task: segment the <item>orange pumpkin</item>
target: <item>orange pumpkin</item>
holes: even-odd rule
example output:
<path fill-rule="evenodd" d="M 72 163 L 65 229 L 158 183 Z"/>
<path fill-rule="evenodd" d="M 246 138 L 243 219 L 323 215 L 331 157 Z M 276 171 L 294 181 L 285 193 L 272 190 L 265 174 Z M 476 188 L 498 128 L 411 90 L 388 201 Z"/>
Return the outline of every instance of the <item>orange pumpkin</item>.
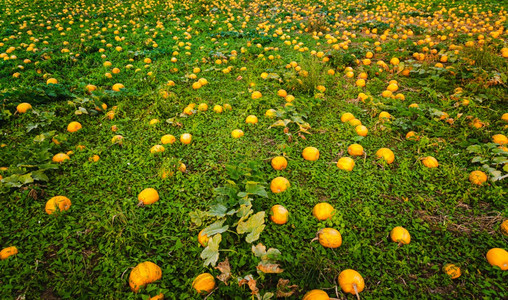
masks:
<path fill-rule="evenodd" d="M 144 287 L 148 284 L 154 282 L 162 278 L 162 273 L 161 268 L 154 263 L 148 261 L 138 264 L 131 272 L 129 278 L 129 284 L 133 292 L 138 293 L 139 289 Z"/>
<path fill-rule="evenodd" d="M 393 242 L 395 242 L 405 244 L 409 244 L 411 239 L 409 232 L 404 228 L 400 226 L 393 228 L 391 232 L 390 233 L 390 237 Z"/>
<path fill-rule="evenodd" d="M 288 164 L 287 159 L 282 156 L 276 156 L 278 157 L 274 157 L 271 161 L 271 166 L 276 170 L 282 170 L 286 168 Z"/>
<path fill-rule="evenodd" d="M 215 280 L 213 276 L 211 274 L 207 273 L 202 273 L 195 278 L 192 284 L 192 286 L 198 293 L 207 292 L 205 293 L 210 293 L 215 287 Z"/>
<path fill-rule="evenodd" d="M 319 151 L 317 148 L 313 147 L 307 147 L 303 150 L 302 155 L 305 160 L 311 161 L 315 161 L 319 159 Z"/>
<path fill-rule="evenodd" d="M 318 239 L 320 244 L 325 247 L 330 248 L 337 248 L 341 246 L 342 242 L 342 238 L 340 233 L 338 230 L 331 228 L 323 228 L 325 229 L 321 229 L 318 233 Z"/>
<path fill-rule="evenodd" d="M 447 264 L 443 266 L 443 272 L 450 276 L 451 279 L 455 279 L 461 276 L 461 272 L 460 267 L 457 266 L 453 264 Z"/>
<path fill-rule="evenodd" d="M 5 248 L 0 251 L 0 260 L 4 260 L 13 255 L 15 255 L 18 253 L 18 249 L 16 247 L 13 246 Z"/>
<path fill-rule="evenodd" d="M 312 211 L 312 214 L 320 221 L 321 221 L 332 218 L 333 214 L 334 214 L 334 210 L 333 206 L 328 203 L 324 202 L 315 205 Z"/>
<path fill-rule="evenodd" d="M 63 211 L 70 209 L 71 203 L 70 199 L 64 196 L 55 196 L 48 200 L 45 206 L 45 210 L 49 215 L 53 214 L 56 210 Z"/>
<path fill-rule="evenodd" d="M 302 299 L 303 300 L 329 300 L 330 298 L 327 293 L 321 290 L 319 290 L 315 289 L 317 290 L 312 290 L 306 293 Z"/>
<path fill-rule="evenodd" d="M 290 185 L 289 181 L 286 178 L 282 177 L 276 177 L 271 181 L 270 188 L 273 193 L 280 193 L 285 191 Z"/>
<path fill-rule="evenodd" d="M 481 185 L 487 181 L 487 176 L 484 172 L 476 170 L 477 171 L 472 171 L 469 176 L 469 181 L 473 184 L 477 185 Z"/>
<path fill-rule="evenodd" d="M 281 205 L 275 205 L 271 208 L 271 212 L 272 214 L 270 217 L 273 222 L 280 225 L 287 223 L 289 213 L 287 209 Z"/>
<path fill-rule="evenodd" d="M 492 266 L 496 266 L 500 268 L 500 269 L 504 271 L 508 270 L 508 251 L 505 250 L 501 248 L 492 248 L 487 252 L 486 257 L 488 261 Z"/>
<path fill-rule="evenodd" d="M 350 269 L 346 269 L 340 273 L 338 278 L 338 282 L 341 288 L 345 293 L 349 293 L 355 295 L 363 291 L 365 286 L 364 280 L 360 273 L 354 270 Z"/>
<path fill-rule="evenodd" d="M 393 163 L 394 159 L 394 154 L 390 149 L 386 148 L 381 148 L 376 152 L 376 156 L 383 159 L 389 164 Z"/>

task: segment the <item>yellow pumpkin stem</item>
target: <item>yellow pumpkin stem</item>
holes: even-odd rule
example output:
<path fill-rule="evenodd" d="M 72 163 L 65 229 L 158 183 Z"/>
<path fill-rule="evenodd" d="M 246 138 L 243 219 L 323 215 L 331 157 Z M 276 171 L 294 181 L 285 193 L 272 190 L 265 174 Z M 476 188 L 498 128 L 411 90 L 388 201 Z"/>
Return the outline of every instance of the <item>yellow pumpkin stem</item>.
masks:
<path fill-rule="evenodd" d="M 357 285 L 354 283 L 353 282 L 353 286 L 355 293 L 355 294 L 357 298 L 357 300 L 360 300 L 360 297 L 358 292 Z"/>

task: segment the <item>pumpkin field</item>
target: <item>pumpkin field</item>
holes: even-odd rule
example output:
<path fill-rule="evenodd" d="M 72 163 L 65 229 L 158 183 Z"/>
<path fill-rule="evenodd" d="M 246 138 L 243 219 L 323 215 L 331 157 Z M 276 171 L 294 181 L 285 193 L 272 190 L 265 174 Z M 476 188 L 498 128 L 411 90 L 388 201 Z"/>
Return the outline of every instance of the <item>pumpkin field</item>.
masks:
<path fill-rule="evenodd" d="M 335 0 L 120 0 L 0 0 L 0 299 L 401 299 L 508 299 L 508 2 L 492 0 Z"/>

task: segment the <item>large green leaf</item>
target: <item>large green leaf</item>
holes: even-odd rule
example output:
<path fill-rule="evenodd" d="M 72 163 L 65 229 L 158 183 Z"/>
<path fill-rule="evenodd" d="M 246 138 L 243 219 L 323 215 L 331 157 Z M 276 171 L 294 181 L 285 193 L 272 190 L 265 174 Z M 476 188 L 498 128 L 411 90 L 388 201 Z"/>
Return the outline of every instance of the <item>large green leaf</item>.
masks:
<path fill-rule="evenodd" d="M 264 220 L 265 216 L 265 212 L 261 211 L 252 216 L 245 222 L 243 221 L 238 223 L 237 229 L 237 233 L 241 234 L 248 233 L 246 237 L 246 242 L 251 243 L 259 239 L 259 234 L 263 231 L 265 227 Z"/>
<path fill-rule="evenodd" d="M 221 243 L 222 238 L 221 234 L 217 234 L 208 240 L 208 246 L 202 251 L 201 256 L 201 257 L 204 261 L 203 265 L 206 267 L 209 265 L 215 266 L 218 260 L 219 256 L 219 250 L 218 252 L 220 241 Z"/>
<path fill-rule="evenodd" d="M 226 220 L 227 219 L 221 219 L 223 220 L 219 220 L 210 225 L 203 230 L 203 234 L 205 234 L 210 237 L 211 236 L 222 233 L 228 230 L 229 226 L 227 225 L 223 226 L 223 225 Z"/>

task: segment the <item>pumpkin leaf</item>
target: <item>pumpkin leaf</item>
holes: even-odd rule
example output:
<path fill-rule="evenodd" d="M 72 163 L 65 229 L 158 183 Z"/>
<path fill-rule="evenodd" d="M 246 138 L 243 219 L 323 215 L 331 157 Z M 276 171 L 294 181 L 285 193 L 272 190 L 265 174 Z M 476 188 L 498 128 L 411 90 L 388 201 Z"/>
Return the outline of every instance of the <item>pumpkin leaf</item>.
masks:
<path fill-rule="evenodd" d="M 264 186 L 260 185 L 256 182 L 248 181 L 246 184 L 246 191 L 248 194 L 261 196 L 262 197 L 268 198 L 268 195 L 266 191 Z"/>
<path fill-rule="evenodd" d="M 224 205 L 220 203 L 217 204 L 213 205 L 209 208 L 208 214 L 210 216 L 216 217 L 220 218 L 225 216 L 228 208 Z"/>
<path fill-rule="evenodd" d="M 231 275 L 231 268 L 229 262 L 227 257 L 224 261 L 219 263 L 215 269 L 217 269 L 222 273 L 216 277 L 218 279 L 223 282 L 227 285 L 228 283 L 226 282 L 230 279 Z"/>
<path fill-rule="evenodd" d="M 223 226 L 223 223 L 227 220 L 225 219 L 221 219 L 223 220 L 219 220 L 210 225 L 203 230 L 203 234 L 205 234 L 210 237 L 211 236 L 222 233 L 228 230 L 229 226 L 227 225 Z"/>
<path fill-rule="evenodd" d="M 39 170 L 32 172 L 32 177 L 34 180 L 41 181 L 49 181 L 49 179 L 47 175 L 45 174 L 43 170 Z"/>
<path fill-rule="evenodd" d="M 263 297 L 262 300 L 268 300 L 272 298 L 273 298 L 274 294 L 270 292 L 266 292 Z"/>
<path fill-rule="evenodd" d="M 288 297 L 292 296 L 298 289 L 298 285 L 289 285 L 289 280 L 280 278 L 277 285 L 277 290 L 276 294 L 277 298 Z"/>
<path fill-rule="evenodd" d="M 278 120 L 270 126 L 268 127 L 271 128 L 281 126 L 285 127 L 292 121 L 288 119 L 283 119 L 285 120 Z"/>
<path fill-rule="evenodd" d="M 222 238 L 221 234 L 217 234 L 208 240 L 208 246 L 202 251 L 201 256 L 201 257 L 204 261 L 203 266 L 206 267 L 209 265 L 215 266 L 218 260 L 219 256 L 219 250 L 218 252 L 220 241 L 221 243 Z"/>
<path fill-rule="evenodd" d="M 273 273 L 282 273 L 284 270 L 280 268 L 279 269 L 279 264 L 274 264 L 261 261 L 256 268 L 258 269 L 258 272 L 268 273 L 272 274 Z"/>
<path fill-rule="evenodd" d="M 261 256 L 262 261 L 269 261 L 274 262 L 280 259 L 282 255 L 281 256 L 281 252 L 278 249 L 274 248 L 269 248 L 265 255 Z"/>
<path fill-rule="evenodd" d="M 203 224 L 203 220 L 206 218 L 207 214 L 207 213 L 200 210 L 196 210 L 189 213 L 191 220 L 195 225 L 199 227 L 200 226 Z"/>
<path fill-rule="evenodd" d="M 264 230 L 265 226 L 264 224 L 265 212 L 261 211 L 252 216 L 245 222 L 243 221 L 238 223 L 237 229 L 237 233 L 241 234 L 248 233 L 246 237 L 246 242 L 250 243 L 255 241 L 259 239 L 260 233 Z"/>
<path fill-rule="evenodd" d="M 252 293 L 252 295 L 257 295 L 259 292 L 259 290 L 256 285 L 257 283 L 256 281 L 251 274 L 248 275 L 242 278 L 238 278 L 238 282 L 239 286 L 246 284 L 248 285 Z"/>
<path fill-rule="evenodd" d="M 237 217 L 239 217 L 240 218 L 238 222 L 234 225 L 232 226 L 236 226 L 239 223 L 244 221 L 247 217 L 253 213 L 253 210 L 251 209 L 252 205 L 241 205 L 239 210 L 237 212 Z"/>
<path fill-rule="evenodd" d="M 256 246 L 252 245 L 252 251 L 255 255 L 257 257 L 261 257 L 266 254 L 266 245 L 265 247 L 262 243 L 258 243 Z"/>

